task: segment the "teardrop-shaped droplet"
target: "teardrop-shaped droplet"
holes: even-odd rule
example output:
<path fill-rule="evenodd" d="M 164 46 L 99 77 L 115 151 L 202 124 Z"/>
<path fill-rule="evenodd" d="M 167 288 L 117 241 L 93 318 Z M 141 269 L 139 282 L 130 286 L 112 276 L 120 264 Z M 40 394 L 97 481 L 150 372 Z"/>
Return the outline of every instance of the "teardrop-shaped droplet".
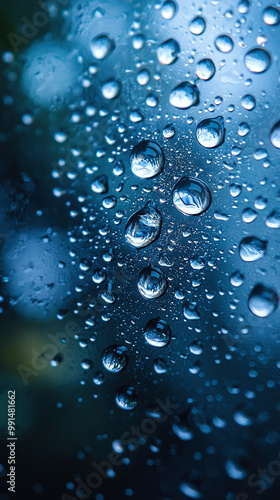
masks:
<path fill-rule="evenodd" d="M 153 242 L 157 239 L 160 233 L 162 221 L 161 215 L 155 207 L 151 203 L 147 203 L 144 208 L 134 213 L 129 219 L 126 225 L 125 230 L 125 237 L 128 243 L 137 248 L 142 248 L 147 246 Z"/>

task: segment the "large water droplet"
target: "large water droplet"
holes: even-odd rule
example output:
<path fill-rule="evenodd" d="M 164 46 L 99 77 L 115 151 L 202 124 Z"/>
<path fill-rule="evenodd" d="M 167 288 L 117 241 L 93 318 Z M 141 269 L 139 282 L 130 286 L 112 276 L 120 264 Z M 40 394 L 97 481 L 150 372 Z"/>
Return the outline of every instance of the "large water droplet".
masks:
<path fill-rule="evenodd" d="M 137 248 L 142 248 L 149 245 L 157 239 L 160 233 L 162 221 L 161 214 L 157 210 L 151 203 L 147 203 L 144 208 L 134 213 L 129 219 L 126 225 L 125 230 L 125 237 L 128 243 Z"/>
<path fill-rule="evenodd" d="M 249 297 L 248 305 L 251 312 L 255 315 L 259 317 L 264 318 L 270 315 L 274 312 L 278 305 L 278 296 L 275 290 L 269 287 L 262 284 L 257 284 L 252 291 Z"/>
<path fill-rule="evenodd" d="M 190 21 L 189 28 L 192 34 L 196 35 L 200 35 L 203 33 L 204 33 L 206 27 L 206 23 L 205 19 L 201 16 L 197 16 L 191 22 Z"/>
<path fill-rule="evenodd" d="M 215 72 L 215 66 L 212 60 L 210 59 L 205 58 L 205 59 L 200 60 L 197 65 L 196 72 L 197 76 L 201 79 L 207 81 L 211 79 L 214 76 Z"/>
<path fill-rule="evenodd" d="M 103 366 L 109 371 L 114 373 L 118 372 L 122 370 L 127 366 L 128 360 L 128 356 L 126 347 L 114 345 L 109 347 L 103 352 L 102 359 Z"/>
<path fill-rule="evenodd" d="M 91 43 L 90 47 L 92 54 L 96 59 L 101 60 L 105 58 L 113 49 L 114 47 L 114 42 L 107 35 L 103 34 L 101 34 L 94 38 Z"/>
<path fill-rule="evenodd" d="M 134 409 L 137 403 L 136 394 L 134 389 L 135 388 L 126 386 L 119 389 L 116 395 L 115 400 L 117 404 L 121 409 L 130 410 Z"/>
<path fill-rule="evenodd" d="M 271 142 L 274 147 L 279 149 L 280 147 L 280 121 L 273 126 L 273 127 L 270 134 L 270 138 Z"/>
<path fill-rule="evenodd" d="M 116 98 L 120 92 L 121 88 L 121 87 L 120 83 L 116 80 L 111 79 L 104 83 L 101 88 L 102 94 L 104 98 L 110 100 Z"/>
<path fill-rule="evenodd" d="M 139 177 L 144 178 L 151 178 L 155 176 L 161 172 L 163 168 L 165 160 L 163 152 L 160 146 L 156 142 L 152 141 L 144 140 L 134 147 L 131 153 L 130 159 L 131 169 L 134 174 Z"/>
<path fill-rule="evenodd" d="M 176 3 L 172 0 L 166 0 L 163 4 L 161 10 L 161 14 L 163 18 L 169 20 L 173 18 L 176 12 L 177 6 L 176 8 Z"/>
<path fill-rule="evenodd" d="M 173 202 L 176 208 L 185 215 L 199 215 L 206 211 L 209 207 L 211 203 L 211 194 L 209 189 L 206 184 L 202 181 L 198 179 L 190 177 L 183 177 L 175 186 L 173 190 Z"/>
<path fill-rule="evenodd" d="M 157 54 L 159 62 L 164 65 L 169 65 L 173 63 L 177 60 L 179 52 L 180 52 L 180 47 L 177 41 L 171 38 L 165 41 L 161 44 L 160 45 L 157 50 Z"/>
<path fill-rule="evenodd" d="M 271 25 L 271 26 L 279 24 L 280 20 L 280 11 L 277 7 L 273 6 L 269 6 L 265 8 L 263 12 L 263 20 L 267 25 Z"/>
<path fill-rule="evenodd" d="M 230 36 L 226 35 L 221 35 L 216 38 L 215 43 L 217 50 L 223 53 L 228 53 L 232 51 L 234 46 L 234 44 Z"/>
<path fill-rule="evenodd" d="M 150 320 L 146 325 L 144 329 L 144 336 L 147 343 L 155 347 L 164 347 L 170 342 L 171 336 L 171 331 L 169 325 L 163 320 L 158 317 Z"/>
<path fill-rule="evenodd" d="M 260 239 L 256 237 L 252 236 L 253 237 L 245 237 L 241 242 L 239 246 L 239 254 L 242 260 L 246 262 L 252 262 L 260 259 L 265 253 L 267 242 Z"/>
<path fill-rule="evenodd" d="M 198 142 L 205 148 L 215 148 L 221 145 L 224 139 L 225 133 L 224 124 L 224 120 L 222 116 L 219 116 L 215 118 L 207 119 L 201 121 L 197 127 L 196 134 Z"/>
<path fill-rule="evenodd" d="M 269 52 L 264 49 L 260 48 L 254 48 L 247 52 L 244 59 L 245 65 L 248 70 L 253 73 L 261 73 L 265 72 L 268 68 L 270 64 L 271 58 Z"/>
<path fill-rule="evenodd" d="M 169 99 L 170 104 L 177 108 L 182 109 L 186 109 L 199 103 L 199 92 L 196 86 L 188 82 L 182 82 L 171 91 Z"/>
<path fill-rule="evenodd" d="M 150 299 L 154 299 L 159 297 L 163 295 L 167 288 L 167 282 L 165 274 L 158 268 L 150 265 L 142 270 L 139 275 L 137 285 L 139 291 L 141 295 L 145 298 Z"/>
<path fill-rule="evenodd" d="M 274 210 L 268 215 L 266 219 L 266 223 L 267 227 L 275 229 L 279 229 L 280 227 L 280 211 L 279 209 L 277 210 L 278 209 Z"/>

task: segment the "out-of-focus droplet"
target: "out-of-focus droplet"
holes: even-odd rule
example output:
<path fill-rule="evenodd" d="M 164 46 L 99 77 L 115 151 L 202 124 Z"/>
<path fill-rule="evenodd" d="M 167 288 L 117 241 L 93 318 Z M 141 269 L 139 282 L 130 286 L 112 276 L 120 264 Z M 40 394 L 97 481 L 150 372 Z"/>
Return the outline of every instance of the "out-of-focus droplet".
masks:
<path fill-rule="evenodd" d="M 211 203 L 211 194 L 209 189 L 206 184 L 202 181 L 198 179 L 190 177 L 183 177 L 175 186 L 173 190 L 173 201 L 174 205 L 179 211 L 185 215 L 199 215 L 206 211 L 209 207 Z"/>

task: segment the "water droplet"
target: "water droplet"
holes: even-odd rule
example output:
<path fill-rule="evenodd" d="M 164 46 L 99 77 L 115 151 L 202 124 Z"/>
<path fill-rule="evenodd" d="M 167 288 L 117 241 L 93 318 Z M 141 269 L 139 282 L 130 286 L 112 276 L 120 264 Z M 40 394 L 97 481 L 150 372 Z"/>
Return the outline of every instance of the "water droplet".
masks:
<path fill-rule="evenodd" d="M 264 255 L 266 250 L 267 242 L 260 239 L 256 237 L 252 236 L 253 237 L 245 237 L 241 242 L 239 246 L 239 254 L 242 260 L 246 262 L 252 262 L 260 259 Z"/>
<path fill-rule="evenodd" d="M 231 275 L 230 280 L 230 282 L 232 286 L 239 287 L 243 284 L 244 280 L 244 276 L 240 271 L 236 271 Z"/>
<path fill-rule="evenodd" d="M 120 92 L 121 88 L 120 82 L 119 82 L 116 80 L 111 79 L 104 83 L 101 88 L 102 94 L 104 98 L 110 100 L 116 98 Z"/>
<path fill-rule="evenodd" d="M 165 361 L 161 358 L 157 358 L 154 362 L 154 369 L 155 373 L 160 374 L 166 373 L 167 371 L 167 367 Z"/>
<path fill-rule="evenodd" d="M 251 223 L 257 218 L 257 214 L 256 211 L 250 208 L 246 208 L 242 213 L 242 220 L 247 223 Z"/>
<path fill-rule="evenodd" d="M 89 370 L 93 365 L 91 361 L 87 359 L 83 360 L 81 363 L 81 367 L 85 370 Z"/>
<path fill-rule="evenodd" d="M 244 95 L 241 100 L 241 104 L 243 108 L 249 111 L 253 110 L 255 108 L 256 104 L 255 98 L 252 95 L 248 94 L 246 95 Z"/>
<path fill-rule="evenodd" d="M 255 315 L 259 317 L 264 318 L 272 314 L 276 309 L 278 305 L 278 296 L 275 290 L 269 287 L 262 284 L 257 284 L 252 291 L 249 297 L 248 305 L 251 312 Z"/>
<path fill-rule="evenodd" d="M 224 34 L 219 36 L 215 39 L 215 45 L 218 51 L 222 52 L 223 53 L 228 53 L 232 51 L 234 46 L 234 44 L 230 36 Z"/>
<path fill-rule="evenodd" d="M 197 127 L 196 134 L 198 142 L 205 148 L 215 148 L 219 146 L 223 143 L 225 135 L 224 120 L 222 116 L 219 116 L 215 118 L 207 119 L 201 121 Z"/>
<path fill-rule="evenodd" d="M 175 128 L 172 123 L 169 123 L 163 130 L 163 134 L 164 138 L 169 139 L 171 139 L 175 134 Z"/>
<path fill-rule="evenodd" d="M 137 404 L 136 394 L 135 391 L 133 387 L 123 386 L 125 387 L 120 388 L 117 393 L 115 399 L 116 402 L 118 406 L 122 409 L 127 410 L 131 410 L 135 408 Z"/>
<path fill-rule="evenodd" d="M 127 365 L 128 361 L 128 356 L 126 347 L 115 345 L 109 347 L 103 352 L 102 359 L 103 366 L 109 371 L 115 373 L 119 372 L 124 369 Z"/>
<path fill-rule="evenodd" d="M 263 12 L 263 20 L 265 24 L 273 26 L 279 24 L 280 20 L 280 11 L 277 7 L 273 6 L 269 6 L 265 8 Z"/>
<path fill-rule="evenodd" d="M 211 194 L 209 189 L 206 184 L 202 181 L 198 179 L 190 177 L 183 177 L 175 186 L 173 190 L 173 202 L 176 208 L 185 215 L 199 215 L 206 211 L 209 207 L 211 203 Z"/>
<path fill-rule="evenodd" d="M 172 0 L 166 0 L 163 4 L 161 8 L 161 14 L 163 18 L 168 20 L 172 19 L 175 15 L 177 7 L 176 8 L 176 3 Z"/>
<path fill-rule="evenodd" d="M 103 194 L 107 192 L 108 190 L 108 181 L 106 176 L 104 175 L 98 177 L 92 182 L 91 187 L 92 191 L 99 194 Z"/>
<path fill-rule="evenodd" d="M 160 146 L 156 142 L 152 141 L 146 140 L 142 141 L 134 147 L 131 153 L 130 159 L 131 169 L 134 174 L 139 177 L 148 179 L 153 177 L 157 175 L 162 171 L 165 161 L 163 152 Z"/>
<path fill-rule="evenodd" d="M 200 314 L 198 311 L 196 302 L 193 302 L 185 301 L 183 305 L 183 314 L 186 319 L 191 320 L 199 320 L 200 318 Z"/>
<path fill-rule="evenodd" d="M 270 140 L 272 144 L 274 147 L 279 149 L 280 147 L 280 121 L 273 126 L 273 127 L 270 134 Z"/>
<path fill-rule="evenodd" d="M 172 90 L 170 94 L 169 99 L 170 104 L 177 108 L 182 109 L 186 109 L 199 103 L 199 92 L 196 86 L 188 82 L 182 82 Z"/>
<path fill-rule="evenodd" d="M 249 132 L 250 130 L 250 126 L 245 122 L 243 122 L 239 124 L 238 131 L 238 135 L 242 137 L 246 136 Z"/>
<path fill-rule="evenodd" d="M 180 47 L 177 41 L 173 39 L 169 39 L 160 44 L 157 50 L 157 56 L 160 63 L 164 65 L 168 65 L 172 64 L 177 60 L 179 52 L 180 52 Z"/>
<path fill-rule="evenodd" d="M 106 273 L 105 270 L 101 269 L 97 269 L 93 272 L 92 279 L 94 283 L 99 284 L 105 281 L 106 277 Z"/>
<path fill-rule="evenodd" d="M 268 216 L 266 220 L 266 223 L 267 227 L 276 229 L 280 228 L 280 210 L 273 210 Z"/>
<path fill-rule="evenodd" d="M 264 49 L 260 48 L 254 48 L 247 52 L 244 59 L 245 65 L 248 70 L 253 73 L 261 73 L 265 72 L 268 68 L 270 64 L 271 58 L 269 52 Z"/>
<path fill-rule="evenodd" d="M 147 84 L 150 80 L 150 74 L 148 70 L 147 69 L 143 69 L 141 70 L 140 70 L 137 76 L 137 82 L 141 85 L 143 86 Z"/>
<path fill-rule="evenodd" d="M 200 35 L 203 33 L 204 33 L 206 27 L 206 23 L 205 19 L 201 16 L 197 16 L 191 22 L 190 21 L 189 28 L 192 34 L 196 35 Z"/>
<path fill-rule="evenodd" d="M 125 230 L 125 237 L 128 243 L 137 248 L 142 248 L 147 246 L 153 242 L 157 239 L 160 233 L 162 221 L 161 215 L 155 207 L 151 203 L 147 203 L 145 207 L 134 213 L 129 219 L 126 225 Z"/>
<path fill-rule="evenodd" d="M 139 275 L 137 285 L 139 291 L 142 296 L 147 299 L 153 299 L 158 298 L 164 294 L 167 288 L 167 282 L 165 274 L 158 268 L 150 265 L 142 270 Z"/>
<path fill-rule="evenodd" d="M 101 34 L 94 38 L 91 42 L 90 47 L 92 54 L 96 59 L 101 60 L 105 58 L 114 48 L 114 42 L 107 35 L 103 34 Z"/>
<path fill-rule="evenodd" d="M 214 76 L 215 72 L 215 66 L 212 60 L 207 58 L 200 60 L 197 65 L 196 74 L 200 79 L 207 81 L 211 79 Z"/>
<path fill-rule="evenodd" d="M 180 485 L 180 489 L 181 493 L 182 493 L 189 498 L 194 499 L 200 499 L 202 498 L 202 494 L 201 493 L 194 483 L 190 481 L 185 480 L 183 481 L 182 481 Z"/>
<path fill-rule="evenodd" d="M 175 416 L 171 425 L 172 425 L 172 429 L 174 433 L 177 437 L 183 441 L 188 441 L 192 439 L 193 437 L 193 433 L 191 430 L 190 425 L 188 420 L 189 414 L 190 413 L 186 412 L 184 414 L 178 415 Z"/>
<path fill-rule="evenodd" d="M 152 346 L 157 347 L 163 347 L 167 346 L 170 341 L 171 337 L 171 331 L 169 325 L 163 320 L 158 317 L 150 320 L 146 325 L 144 329 L 144 335 L 146 342 Z"/>

